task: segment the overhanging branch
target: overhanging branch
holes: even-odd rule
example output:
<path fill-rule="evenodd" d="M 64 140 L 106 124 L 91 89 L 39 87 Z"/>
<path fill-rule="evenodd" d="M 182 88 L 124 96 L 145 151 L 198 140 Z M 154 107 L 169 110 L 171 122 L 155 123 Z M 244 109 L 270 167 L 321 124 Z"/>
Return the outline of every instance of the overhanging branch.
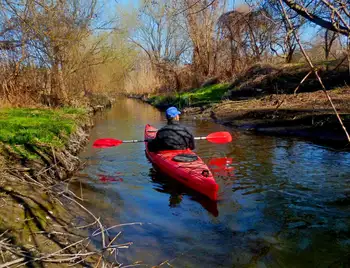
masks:
<path fill-rule="evenodd" d="M 300 15 L 312 22 L 324 28 L 328 29 L 332 31 L 337 32 L 343 35 L 348 36 L 350 35 L 350 29 L 341 25 L 336 25 L 331 22 L 324 19 L 312 13 L 311 13 L 305 8 L 296 3 L 294 0 L 283 0 L 288 6 Z"/>

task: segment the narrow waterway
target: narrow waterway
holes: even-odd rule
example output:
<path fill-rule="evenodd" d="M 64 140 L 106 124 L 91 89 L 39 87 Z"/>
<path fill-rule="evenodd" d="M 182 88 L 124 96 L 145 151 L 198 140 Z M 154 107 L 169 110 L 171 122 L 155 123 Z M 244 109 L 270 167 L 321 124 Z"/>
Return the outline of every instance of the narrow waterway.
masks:
<path fill-rule="evenodd" d="M 189 120 L 181 121 L 197 136 L 204 136 L 215 131 L 229 130 L 236 138 L 231 144 L 218 145 L 197 140 L 195 152 L 207 163 L 221 163 L 221 158 L 228 157 L 232 163 L 227 167 L 219 165 L 213 170 L 220 188 L 221 201 L 214 203 L 156 173 L 145 156 L 143 143 L 123 144 L 118 147 L 106 149 L 92 149 L 92 142 L 97 138 L 142 139 L 145 125 L 149 123 L 157 127 L 166 124 L 163 115 L 152 106 L 130 99 L 121 99 L 115 103 L 112 109 L 98 116 L 90 137 L 90 142 L 80 156 L 87 164 L 77 175 L 83 186 L 85 205 L 108 226 L 121 223 L 141 222 L 143 225 L 133 225 L 110 230 L 111 237 L 121 231 L 119 243 L 133 242 L 131 248 L 119 250 L 118 261 L 128 265 L 138 260 L 150 266 L 158 265 L 167 260 L 174 267 L 240 267 L 248 265 L 252 267 L 335 267 L 350 265 L 350 153 L 337 151 L 297 139 L 247 135 L 207 121 Z M 71 187 L 80 194 L 79 183 Z"/>

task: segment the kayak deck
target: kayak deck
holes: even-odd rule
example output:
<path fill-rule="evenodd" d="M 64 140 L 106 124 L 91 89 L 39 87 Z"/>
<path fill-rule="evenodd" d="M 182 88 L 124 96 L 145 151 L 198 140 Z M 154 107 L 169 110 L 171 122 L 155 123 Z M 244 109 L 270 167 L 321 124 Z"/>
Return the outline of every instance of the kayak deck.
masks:
<path fill-rule="evenodd" d="M 147 142 L 145 142 L 146 146 L 146 154 L 150 161 L 162 172 L 168 176 L 182 183 L 188 187 L 197 191 L 213 200 L 217 200 L 217 195 L 219 187 L 207 165 L 190 149 L 182 150 L 171 150 L 155 152 L 150 152 L 148 149 Z M 157 131 L 157 129 L 150 125 L 146 125 L 144 134 L 145 140 L 155 138 Z M 192 156 L 196 156 L 197 160 L 190 162 L 183 162 L 175 161 L 173 157 L 183 154 Z"/>

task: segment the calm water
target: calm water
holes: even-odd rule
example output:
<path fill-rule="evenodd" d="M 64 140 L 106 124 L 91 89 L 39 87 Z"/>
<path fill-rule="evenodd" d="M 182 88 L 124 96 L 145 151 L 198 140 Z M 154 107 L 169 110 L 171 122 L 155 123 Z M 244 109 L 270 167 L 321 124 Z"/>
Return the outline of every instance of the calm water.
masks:
<path fill-rule="evenodd" d="M 220 187 L 221 200 L 216 204 L 156 173 L 144 155 L 144 143 L 124 144 L 116 148 L 94 149 L 90 146 L 95 139 L 109 137 L 120 139 L 142 139 L 145 124 L 149 123 L 159 127 L 165 124 L 162 114 L 152 107 L 134 100 L 120 100 L 107 112 L 97 117 L 96 126 L 92 129 L 90 142 L 80 157 L 86 161 L 86 168 L 76 175 L 83 183 L 84 198 L 88 199 L 86 205 L 109 226 L 121 223 L 142 222 L 142 225 L 127 226 L 111 231 L 110 236 L 122 230 L 119 242 L 133 242 L 132 247 L 119 251 L 119 261 L 125 264 L 141 261 L 149 266 L 158 265 L 167 260 L 174 267 L 342 267 L 350 264 L 350 153 L 337 151 L 293 138 L 281 138 L 249 135 L 228 130 L 238 137 L 231 144 L 215 145 L 205 141 L 196 141 L 196 152 L 208 163 L 223 157 L 232 158 L 228 171 L 223 167 L 214 172 Z M 206 121 L 185 120 L 181 122 L 189 127 L 197 137 L 216 131 L 227 130 L 225 127 Z"/>

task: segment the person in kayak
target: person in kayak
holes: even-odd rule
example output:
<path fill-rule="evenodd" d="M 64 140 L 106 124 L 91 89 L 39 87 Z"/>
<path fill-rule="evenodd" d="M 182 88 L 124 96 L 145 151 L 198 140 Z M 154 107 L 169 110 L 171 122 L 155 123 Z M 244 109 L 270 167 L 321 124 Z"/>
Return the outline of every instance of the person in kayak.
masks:
<path fill-rule="evenodd" d="M 155 139 L 148 142 L 148 147 L 149 151 L 154 152 L 164 150 L 180 150 L 189 149 L 193 150 L 195 147 L 194 138 L 193 136 L 186 127 L 182 126 L 179 122 L 181 112 L 175 107 L 171 107 L 166 110 L 167 125 L 158 130 Z"/>

